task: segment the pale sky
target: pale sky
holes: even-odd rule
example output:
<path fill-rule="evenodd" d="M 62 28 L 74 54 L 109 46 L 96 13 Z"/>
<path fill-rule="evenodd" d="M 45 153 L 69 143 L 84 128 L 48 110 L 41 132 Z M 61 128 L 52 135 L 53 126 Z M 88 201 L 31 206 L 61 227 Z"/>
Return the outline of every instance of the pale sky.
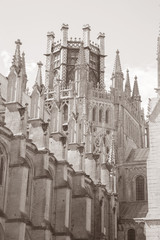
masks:
<path fill-rule="evenodd" d="M 142 105 L 146 109 L 147 103 L 147 99 L 155 96 L 154 89 L 157 84 L 157 66 L 156 57 L 157 41 L 160 19 L 160 0 L 91 0 L 63 0 L 59 1 L 51 0 L 0 0 L 0 7 L 1 11 L 0 18 L 0 29 L 1 33 L 0 42 L 0 73 L 7 76 L 15 49 L 15 42 L 19 37 L 23 44 L 21 48 L 26 54 L 27 72 L 30 87 L 35 81 L 37 68 L 36 64 L 40 59 L 45 66 L 45 59 L 44 54 L 46 51 L 46 33 L 53 30 L 58 41 L 61 37 L 61 27 L 62 23 L 69 24 L 69 37 L 82 37 L 82 26 L 88 23 L 91 27 L 91 40 L 95 42 L 99 32 L 104 32 L 106 36 L 106 68 L 105 77 L 108 85 L 111 84 L 110 79 L 114 64 L 116 50 L 119 49 L 122 68 L 125 77 L 127 67 L 130 71 L 131 85 L 133 85 L 133 81 L 135 74 L 138 77 L 139 87 L 143 102 Z"/>

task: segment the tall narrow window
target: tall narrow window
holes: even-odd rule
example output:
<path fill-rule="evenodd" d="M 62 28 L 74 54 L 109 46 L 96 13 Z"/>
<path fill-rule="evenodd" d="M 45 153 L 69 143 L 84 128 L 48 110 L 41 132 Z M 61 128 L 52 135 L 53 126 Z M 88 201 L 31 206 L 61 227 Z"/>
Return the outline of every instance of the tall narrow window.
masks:
<path fill-rule="evenodd" d="M 5 153 L 2 147 L 0 145 L 0 185 L 3 185 L 4 173 L 5 175 L 4 171 L 5 173 Z"/>
<path fill-rule="evenodd" d="M 64 122 L 62 123 L 66 123 L 68 120 L 68 106 L 65 104 L 63 108 L 63 118 Z"/>
<path fill-rule="evenodd" d="M 4 159 L 2 155 L 0 155 L 0 185 L 4 184 L 3 183 L 3 179 L 4 169 Z"/>
<path fill-rule="evenodd" d="M 96 121 L 96 107 L 94 107 L 92 113 L 92 120 L 95 121 Z"/>
<path fill-rule="evenodd" d="M 102 109 L 100 109 L 99 112 L 99 121 L 101 124 L 102 120 Z"/>
<path fill-rule="evenodd" d="M 105 115 L 105 123 L 108 123 L 109 121 L 109 110 L 106 110 Z"/>
<path fill-rule="evenodd" d="M 144 191 L 144 177 L 142 176 L 138 176 L 136 179 L 136 199 L 137 201 L 141 200 L 145 200 Z"/>
<path fill-rule="evenodd" d="M 135 230 L 133 229 L 129 229 L 128 232 L 128 240 L 135 240 Z"/>

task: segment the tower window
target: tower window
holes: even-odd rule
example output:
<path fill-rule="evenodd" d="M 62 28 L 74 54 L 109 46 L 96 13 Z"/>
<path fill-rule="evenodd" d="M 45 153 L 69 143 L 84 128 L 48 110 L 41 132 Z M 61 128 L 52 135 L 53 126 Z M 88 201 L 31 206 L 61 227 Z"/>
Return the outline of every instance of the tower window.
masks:
<path fill-rule="evenodd" d="M 92 120 L 95 121 L 96 121 L 96 107 L 93 108 L 92 116 Z"/>
<path fill-rule="evenodd" d="M 68 106 L 65 104 L 63 108 L 63 118 L 64 122 L 62 123 L 66 123 L 68 120 Z"/>
<path fill-rule="evenodd" d="M 101 124 L 102 120 L 102 109 L 100 109 L 99 112 L 99 121 Z"/>
<path fill-rule="evenodd" d="M 128 240 L 135 240 L 135 230 L 133 229 L 129 229 L 128 232 Z"/>
<path fill-rule="evenodd" d="M 144 191 L 144 177 L 140 176 L 139 175 L 136 179 L 136 199 L 137 201 L 144 200 L 145 200 Z"/>
<path fill-rule="evenodd" d="M 109 110 L 106 110 L 105 115 L 105 123 L 108 123 L 109 121 Z"/>
<path fill-rule="evenodd" d="M 0 157 L 0 185 L 4 184 L 3 183 L 3 179 L 4 169 L 4 159 L 1 155 Z"/>

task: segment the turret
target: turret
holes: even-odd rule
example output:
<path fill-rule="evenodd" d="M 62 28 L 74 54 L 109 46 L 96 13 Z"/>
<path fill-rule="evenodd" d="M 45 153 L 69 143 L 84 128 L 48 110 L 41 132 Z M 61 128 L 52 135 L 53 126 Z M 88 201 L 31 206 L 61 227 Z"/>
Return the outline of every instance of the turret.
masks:
<path fill-rule="evenodd" d="M 83 26 L 83 39 L 84 47 L 89 47 L 90 43 L 90 31 L 91 29 L 89 25 L 87 24 Z"/>
<path fill-rule="evenodd" d="M 55 36 L 53 32 L 48 32 L 47 35 L 47 50 L 45 56 L 46 54 L 46 68 L 45 81 L 45 85 L 47 89 L 49 86 L 49 75 L 51 60 L 51 53 L 53 50 L 54 40 Z"/>
<path fill-rule="evenodd" d="M 62 24 L 61 30 L 62 32 L 62 43 L 61 41 L 62 46 L 67 47 L 68 35 L 68 31 L 69 27 L 68 24 Z"/>
<path fill-rule="evenodd" d="M 98 40 L 100 52 L 100 88 L 104 88 L 104 72 L 105 64 L 104 66 L 105 62 L 105 34 L 103 33 L 99 33 L 97 38 Z"/>

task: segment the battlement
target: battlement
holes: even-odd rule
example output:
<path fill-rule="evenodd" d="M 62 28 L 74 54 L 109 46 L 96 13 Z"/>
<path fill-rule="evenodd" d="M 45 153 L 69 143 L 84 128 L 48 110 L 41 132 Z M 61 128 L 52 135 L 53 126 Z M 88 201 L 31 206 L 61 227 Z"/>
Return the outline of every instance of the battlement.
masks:
<path fill-rule="evenodd" d="M 91 89 L 89 91 L 89 96 L 90 98 L 98 100 L 98 99 L 105 102 L 113 102 L 114 98 L 112 94 L 108 92 L 104 89 L 100 89 L 99 87 Z"/>

